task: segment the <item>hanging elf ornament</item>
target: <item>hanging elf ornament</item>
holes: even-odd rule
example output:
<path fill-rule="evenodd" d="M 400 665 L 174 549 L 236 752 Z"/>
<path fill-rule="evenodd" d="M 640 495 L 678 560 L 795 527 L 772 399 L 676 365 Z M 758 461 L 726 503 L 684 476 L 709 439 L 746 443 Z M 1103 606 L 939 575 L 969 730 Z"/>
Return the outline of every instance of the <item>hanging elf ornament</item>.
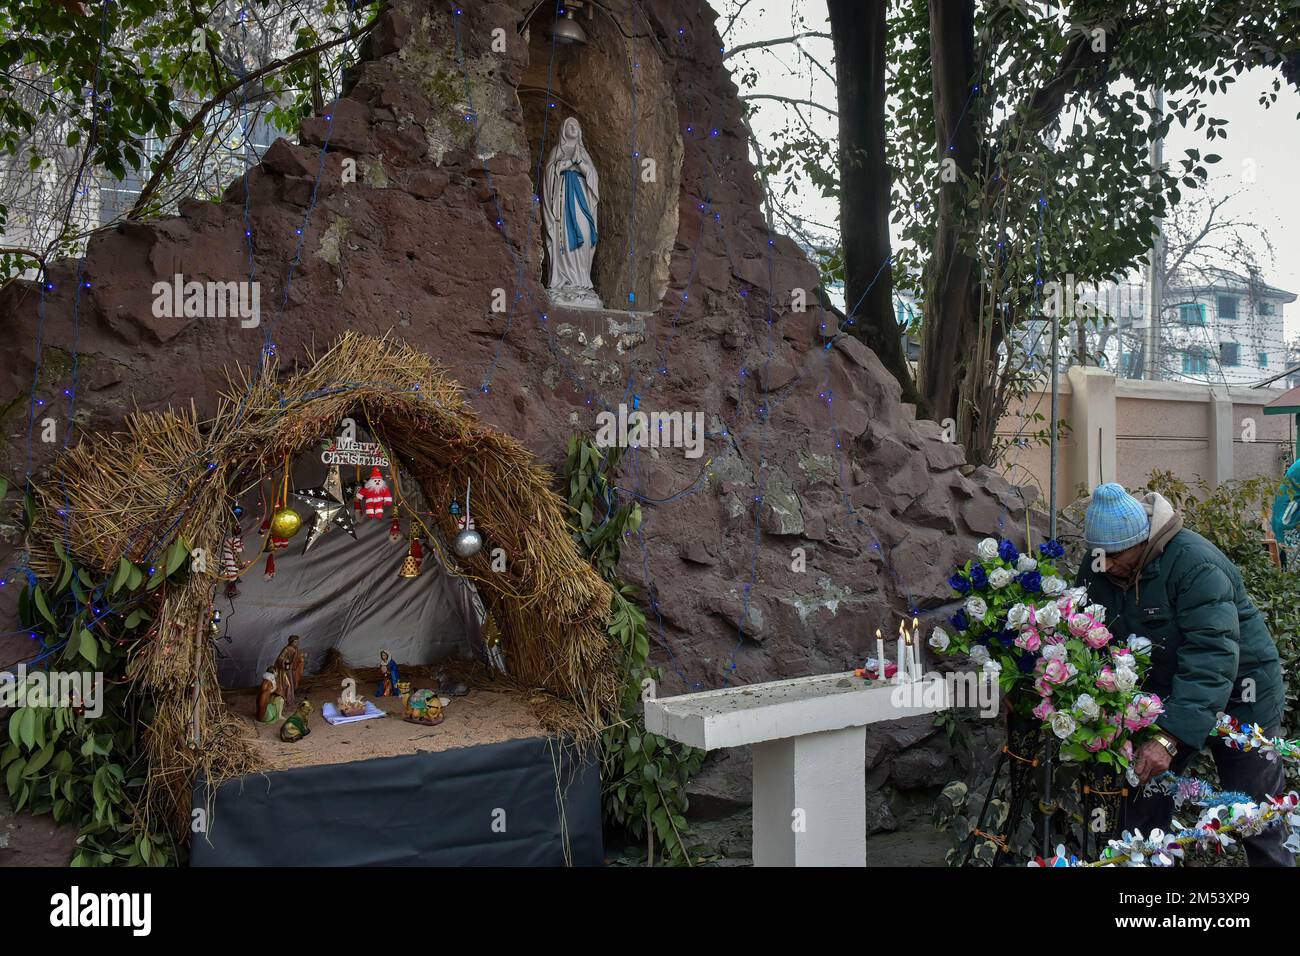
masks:
<path fill-rule="evenodd" d="M 384 507 L 393 505 L 393 498 L 388 486 L 378 466 L 374 466 L 370 476 L 362 486 L 356 491 L 356 499 L 363 507 L 365 516 L 381 520 L 384 516 Z"/>
<path fill-rule="evenodd" d="M 422 567 L 424 556 L 420 538 L 413 523 L 411 531 L 410 542 L 408 548 L 408 553 L 415 561 L 418 568 Z"/>
<path fill-rule="evenodd" d="M 470 484 L 467 480 L 467 492 L 464 518 L 460 522 L 461 529 L 454 540 L 453 548 L 459 557 L 466 558 L 471 557 L 479 552 L 482 546 L 482 538 L 475 528 L 470 508 Z"/>

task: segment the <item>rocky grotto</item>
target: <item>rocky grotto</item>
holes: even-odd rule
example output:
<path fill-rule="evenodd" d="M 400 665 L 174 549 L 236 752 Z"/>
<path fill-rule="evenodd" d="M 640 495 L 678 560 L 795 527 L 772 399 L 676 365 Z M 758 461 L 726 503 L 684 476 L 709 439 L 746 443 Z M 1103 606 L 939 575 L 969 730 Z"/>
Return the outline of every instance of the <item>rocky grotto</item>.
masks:
<path fill-rule="evenodd" d="M 917 420 L 895 380 L 834 312 L 818 306 L 818 271 L 794 241 L 768 230 L 759 178 L 749 160 L 743 113 L 707 6 L 647 0 L 627 37 L 604 23 L 585 52 L 550 51 L 524 27 L 530 2 L 484 3 L 472 19 L 432 0 L 398 0 L 384 15 L 344 96 L 302 125 L 297 145 L 283 138 L 216 203 L 184 203 L 176 216 L 121 224 L 91 237 L 77 288 L 77 262 L 56 263 L 46 291 L 17 281 L 0 292 L 7 347 L 0 355 L 0 406 L 6 473 L 17 483 L 40 472 L 62 445 L 27 441 L 29 395 L 56 406 L 75 375 L 78 388 L 74 438 L 117 427 L 127 411 L 185 403 L 210 413 L 228 363 L 253 364 L 269 340 L 287 366 L 346 330 L 397 336 L 446 365 L 486 421 L 520 439 L 547 464 L 558 469 L 571 433 L 595 434 L 598 410 L 636 398 L 644 407 L 703 413 L 707 434 L 700 459 L 670 448 L 644 449 L 624 459 L 623 487 L 645 505 L 642 534 L 625 542 L 622 575 L 643 587 L 663 693 L 840 670 L 860 665 L 876 628 L 948 602 L 947 575 L 981 537 L 1024 526 L 1031 495 L 985 468 L 972 469 L 934 422 Z M 601 240 L 592 274 L 605 310 L 568 310 L 546 306 L 535 184 L 543 141 L 567 115 L 579 115 L 604 178 Z M 910 792 L 944 783 L 960 760 L 929 720 L 891 732 L 869 746 L 869 784 Z M 250 275 L 261 280 L 260 323 L 154 314 L 152 288 L 159 275 L 218 282 Z M 699 784 L 700 795 L 743 804 L 730 760 Z M 22 545 L 12 518 L 6 518 L 4 562 Z M 24 636 L 4 638 L 7 660 L 25 654 Z M 16 593 L 7 589 L 2 612 L 12 620 Z M 894 825 L 886 807 L 878 827 Z"/>

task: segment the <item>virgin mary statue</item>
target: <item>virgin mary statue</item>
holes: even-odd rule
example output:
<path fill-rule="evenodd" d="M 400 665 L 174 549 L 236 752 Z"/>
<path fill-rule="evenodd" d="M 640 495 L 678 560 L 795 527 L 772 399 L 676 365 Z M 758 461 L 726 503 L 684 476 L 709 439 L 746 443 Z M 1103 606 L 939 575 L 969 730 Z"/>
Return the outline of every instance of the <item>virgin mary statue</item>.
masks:
<path fill-rule="evenodd" d="M 545 170 L 545 199 L 543 210 L 549 265 L 547 288 L 553 303 L 601 309 L 603 304 L 591 285 L 591 268 L 597 239 L 597 209 L 599 201 L 599 177 L 590 155 L 583 144 L 581 129 L 577 118 L 569 117 L 563 123 L 559 141 L 550 153 Z"/>

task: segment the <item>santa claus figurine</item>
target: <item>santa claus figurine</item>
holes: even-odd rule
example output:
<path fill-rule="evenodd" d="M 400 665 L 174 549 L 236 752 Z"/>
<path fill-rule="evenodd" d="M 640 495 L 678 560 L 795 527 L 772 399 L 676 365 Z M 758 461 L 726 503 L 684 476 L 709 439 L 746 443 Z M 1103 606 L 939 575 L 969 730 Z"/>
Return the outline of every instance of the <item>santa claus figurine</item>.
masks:
<path fill-rule="evenodd" d="M 384 518 L 384 507 L 393 505 L 393 499 L 388 485 L 377 466 L 372 469 L 371 475 L 356 492 L 356 501 L 362 506 L 365 516 L 380 519 Z"/>

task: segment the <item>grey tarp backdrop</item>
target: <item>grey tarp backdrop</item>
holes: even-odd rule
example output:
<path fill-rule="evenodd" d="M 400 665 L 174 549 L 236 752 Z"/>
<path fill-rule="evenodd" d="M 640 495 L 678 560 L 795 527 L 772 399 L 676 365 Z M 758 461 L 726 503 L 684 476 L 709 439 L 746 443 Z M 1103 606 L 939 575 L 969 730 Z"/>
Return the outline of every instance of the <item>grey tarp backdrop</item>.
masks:
<path fill-rule="evenodd" d="M 217 789 L 208 832 L 192 834 L 191 866 L 378 866 L 382 865 L 523 866 L 601 865 L 603 853 L 598 763 L 593 749 L 581 752 L 565 739 L 532 737 L 445 751 L 275 771 L 228 781 Z M 194 793 L 194 808 L 206 807 L 206 790 L 201 780 Z"/>
<path fill-rule="evenodd" d="M 223 640 L 218 641 L 218 679 L 226 687 L 255 687 L 292 634 L 299 634 L 308 676 L 320 670 L 327 650 L 337 648 L 348 666 L 377 669 L 380 650 L 387 649 L 399 664 L 430 664 L 453 657 L 468 657 L 480 643 L 482 608 L 470 584 L 445 572 L 428 545 L 419 577 L 402 579 L 398 574 L 407 545 L 405 536 L 397 543 L 389 538 L 390 518 L 368 519 L 353 511 L 357 540 L 335 527 L 302 553 L 312 510 L 292 497 L 290 502 L 304 519 L 304 527 L 275 556 L 276 576 L 268 582 L 263 575 L 264 557 L 260 557 L 238 582 L 239 594 L 231 603 L 219 596 L 217 606 L 223 610 Z M 261 542 L 261 505 L 256 495 L 244 497 L 243 539 L 246 561 L 253 558 Z M 295 462 L 293 488 L 314 487 L 324 480 L 326 467 L 308 454 Z M 351 481 L 350 468 L 344 470 L 344 481 Z"/>

